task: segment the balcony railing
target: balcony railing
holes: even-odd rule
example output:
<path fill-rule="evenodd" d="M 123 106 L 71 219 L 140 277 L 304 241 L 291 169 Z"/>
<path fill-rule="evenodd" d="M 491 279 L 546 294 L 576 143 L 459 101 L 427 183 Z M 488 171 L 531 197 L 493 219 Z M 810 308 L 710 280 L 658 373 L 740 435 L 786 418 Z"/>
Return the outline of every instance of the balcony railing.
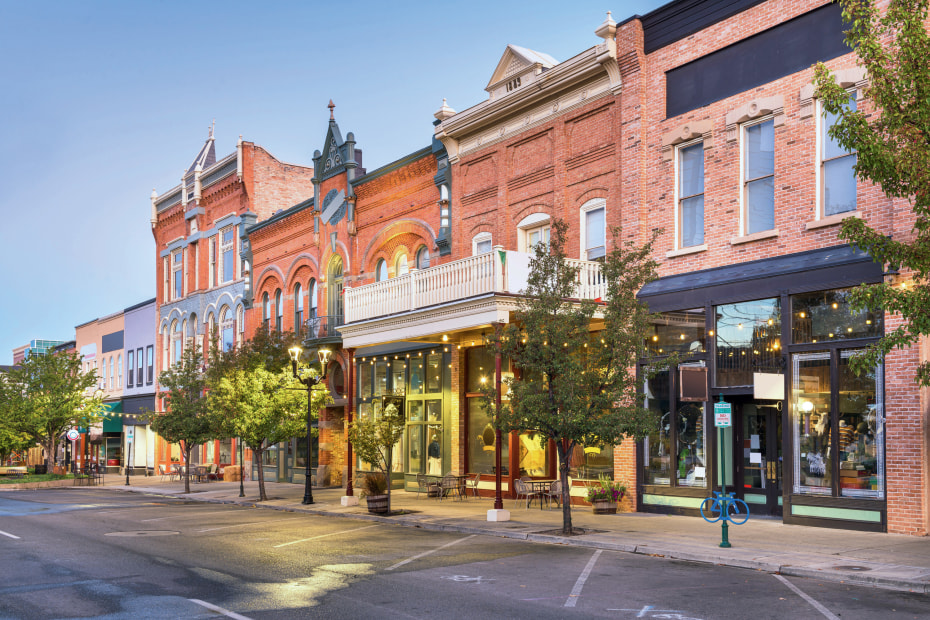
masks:
<path fill-rule="evenodd" d="M 341 334 L 336 329 L 344 324 L 344 317 L 340 315 L 325 315 L 311 318 L 304 321 L 303 329 L 301 335 L 305 341 L 310 341 L 328 338 L 341 338 Z"/>
<path fill-rule="evenodd" d="M 376 317 L 401 313 L 491 293 L 520 293 L 526 289 L 531 254 L 503 250 L 498 246 L 490 252 L 422 270 L 413 270 L 403 276 L 363 286 L 345 289 L 346 322 L 350 323 Z M 579 299 L 597 299 L 605 296 L 606 286 L 601 275 L 599 262 L 569 260 L 570 264 L 579 269 L 578 280 L 575 297 Z"/>

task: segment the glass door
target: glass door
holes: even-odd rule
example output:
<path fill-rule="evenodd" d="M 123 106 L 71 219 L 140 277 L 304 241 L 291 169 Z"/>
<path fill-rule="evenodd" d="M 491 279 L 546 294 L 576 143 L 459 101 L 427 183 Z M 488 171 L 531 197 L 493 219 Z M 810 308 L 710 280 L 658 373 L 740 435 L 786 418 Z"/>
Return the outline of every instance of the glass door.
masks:
<path fill-rule="evenodd" d="M 783 455 L 781 438 L 782 434 L 782 421 L 780 401 L 767 401 L 745 400 L 736 404 L 739 410 L 735 459 L 737 463 L 737 493 L 749 506 L 752 513 L 777 516 L 781 515 Z"/>

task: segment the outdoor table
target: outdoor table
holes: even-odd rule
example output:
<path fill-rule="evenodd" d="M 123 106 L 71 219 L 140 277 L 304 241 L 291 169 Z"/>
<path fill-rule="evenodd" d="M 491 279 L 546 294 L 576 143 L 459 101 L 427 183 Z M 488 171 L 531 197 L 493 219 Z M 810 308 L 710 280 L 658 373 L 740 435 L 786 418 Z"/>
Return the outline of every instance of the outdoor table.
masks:
<path fill-rule="evenodd" d="M 530 486 L 532 491 L 538 495 L 540 506 L 540 510 L 542 510 L 543 497 L 549 490 L 552 483 L 556 481 L 553 479 L 533 479 L 524 483 Z M 530 503 L 532 500 L 532 496 L 530 496 Z"/>

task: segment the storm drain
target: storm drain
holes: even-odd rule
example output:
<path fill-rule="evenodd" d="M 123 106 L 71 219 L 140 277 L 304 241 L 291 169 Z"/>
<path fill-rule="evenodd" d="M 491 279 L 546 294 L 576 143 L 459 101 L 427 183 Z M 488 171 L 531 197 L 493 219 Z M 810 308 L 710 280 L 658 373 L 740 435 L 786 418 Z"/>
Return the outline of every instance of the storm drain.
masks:
<path fill-rule="evenodd" d="M 862 566 L 852 565 L 845 565 L 841 566 L 835 566 L 831 568 L 834 570 L 859 571 L 867 571 L 872 570 L 871 568 Z"/>
<path fill-rule="evenodd" d="M 178 531 L 156 530 L 148 530 L 146 531 L 136 531 L 114 532 L 105 534 L 106 536 L 123 537 L 145 537 L 168 536 L 180 535 Z"/>

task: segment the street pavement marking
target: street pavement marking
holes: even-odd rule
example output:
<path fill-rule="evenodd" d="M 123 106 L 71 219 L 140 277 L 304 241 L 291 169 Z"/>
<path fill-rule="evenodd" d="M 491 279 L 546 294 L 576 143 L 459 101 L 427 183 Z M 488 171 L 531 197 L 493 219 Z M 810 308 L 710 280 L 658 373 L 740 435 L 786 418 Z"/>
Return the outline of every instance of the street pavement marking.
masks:
<path fill-rule="evenodd" d="M 817 610 L 823 615 L 830 620 L 840 620 L 837 616 L 831 613 L 828 609 L 801 590 L 784 577 L 775 573 L 773 576 L 784 584 Z"/>
<path fill-rule="evenodd" d="M 279 521 L 269 520 L 257 522 L 251 522 L 232 525 L 222 526 L 211 528 L 196 530 L 197 533 L 208 532 L 225 529 L 258 524 L 273 523 L 275 524 L 290 521 L 302 519 L 302 517 L 296 517 L 294 518 L 278 520 Z"/>
<path fill-rule="evenodd" d="M 359 528 L 329 533 L 312 537 L 275 545 L 271 548 L 278 548 L 325 537 L 368 529 L 376 527 L 378 525 L 372 525 Z"/>
<path fill-rule="evenodd" d="M 423 552 L 385 569 L 387 571 L 393 570 L 407 564 L 413 561 L 434 553 L 440 550 L 471 538 L 475 537 L 477 535 L 470 535 L 463 538 L 452 541 L 437 548 Z"/>
<path fill-rule="evenodd" d="M 231 611 L 198 599 L 188 599 L 192 602 L 230 618 L 237 620 L 251 620 L 249 617 L 241 615 Z"/>
<path fill-rule="evenodd" d="M 181 518 L 198 518 L 202 516 L 210 515 L 215 514 L 226 514 L 232 512 L 228 510 L 222 511 L 203 512 L 194 514 L 185 514 L 163 517 L 147 519 L 141 520 L 141 522 L 149 522 Z"/>
<path fill-rule="evenodd" d="M 0 535 L 2 535 L 6 536 L 10 538 L 16 539 L 20 539 L 20 537 L 14 535 L 6 532 L 4 531 L 0 531 Z"/>
<path fill-rule="evenodd" d="M 597 550 L 590 559 L 576 582 L 569 596 L 564 605 L 564 607 L 575 607 L 577 600 L 580 595 L 586 581 L 593 569 L 595 563 L 603 550 Z"/>

